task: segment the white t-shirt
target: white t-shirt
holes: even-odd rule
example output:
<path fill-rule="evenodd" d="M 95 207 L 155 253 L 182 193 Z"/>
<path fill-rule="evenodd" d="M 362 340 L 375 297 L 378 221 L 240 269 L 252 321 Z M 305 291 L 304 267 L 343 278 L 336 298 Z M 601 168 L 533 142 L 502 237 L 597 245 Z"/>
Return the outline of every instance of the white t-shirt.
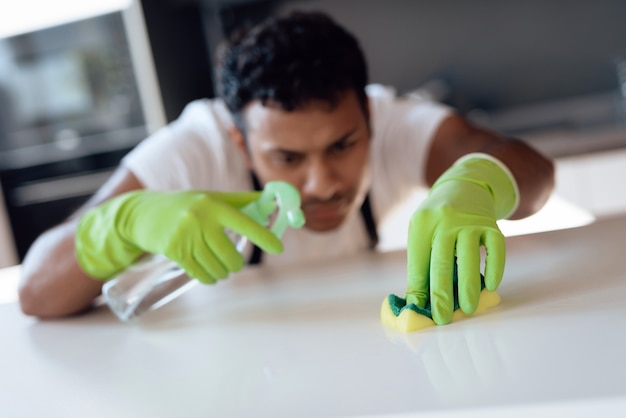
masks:
<path fill-rule="evenodd" d="M 229 112 L 220 99 L 196 100 L 187 105 L 177 120 L 159 130 L 141 143 L 123 159 L 122 164 L 133 172 L 145 188 L 156 190 L 198 189 L 224 191 L 240 191 L 253 189 L 250 174 L 226 131 L 232 122 Z M 414 99 L 399 99 L 392 88 L 374 84 L 367 86 L 366 92 L 370 100 L 372 134 L 370 157 L 370 176 L 364 184 L 363 196 L 369 191 L 374 217 L 377 225 L 416 188 L 427 187 L 424 177 L 426 158 L 432 136 L 443 119 L 451 113 L 450 109 L 437 103 Z M 267 265 L 282 265 L 347 256 L 368 248 L 369 240 L 359 208 L 357 206 L 338 229 L 322 233 L 310 231 L 304 228 L 298 230 L 288 229 L 283 236 L 284 252 L 278 255 L 263 254 L 263 263 Z"/>

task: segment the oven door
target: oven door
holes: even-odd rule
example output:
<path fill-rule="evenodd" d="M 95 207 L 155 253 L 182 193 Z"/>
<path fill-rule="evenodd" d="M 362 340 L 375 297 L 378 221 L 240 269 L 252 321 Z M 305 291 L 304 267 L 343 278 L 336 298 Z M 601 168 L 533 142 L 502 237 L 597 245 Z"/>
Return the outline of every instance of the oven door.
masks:
<path fill-rule="evenodd" d="M 0 180 L 4 194 L 4 201 L 18 258 L 21 262 L 32 243 L 40 234 L 65 220 L 86 202 L 107 180 L 118 165 L 120 160 L 131 149 L 124 149 L 115 151 L 85 156 L 74 159 L 16 169 L 0 171 Z"/>

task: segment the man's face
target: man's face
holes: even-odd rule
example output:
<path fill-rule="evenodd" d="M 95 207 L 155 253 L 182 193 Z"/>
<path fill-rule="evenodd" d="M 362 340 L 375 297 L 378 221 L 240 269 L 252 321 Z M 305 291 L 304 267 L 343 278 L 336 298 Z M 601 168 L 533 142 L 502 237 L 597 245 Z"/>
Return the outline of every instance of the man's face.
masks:
<path fill-rule="evenodd" d="M 253 102 L 244 109 L 243 117 L 247 130 L 247 151 L 240 135 L 239 147 L 244 154 L 250 168 L 255 172 L 262 184 L 277 180 L 287 181 L 297 187 L 302 197 L 302 209 L 305 215 L 307 228 L 316 231 L 327 231 L 338 227 L 353 207 L 361 203 L 357 197 L 368 170 L 369 136 L 368 121 L 355 93 L 349 90 L 341 98 L 336 107 L 332 108 L 326 102 L 313 102 L 302 109 L 290 112 L 269 105 L 264 106 L 258 101 Z"/>

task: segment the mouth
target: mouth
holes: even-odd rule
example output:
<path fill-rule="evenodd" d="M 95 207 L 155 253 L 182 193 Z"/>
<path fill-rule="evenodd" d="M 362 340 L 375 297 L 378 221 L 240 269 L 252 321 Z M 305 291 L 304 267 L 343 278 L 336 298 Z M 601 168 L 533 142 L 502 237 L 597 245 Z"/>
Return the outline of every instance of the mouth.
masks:
<path fill-rule="evenodd" d="M 343 201 L 337 201 L 326 203 L 316 203 L 303 205 L 303 212 L 307 218 L 322 219 L 332 219 L 341 216 L 344 212 L 347 206 L 347 202 Z"/>
<path fill-rule="evenodd" d="M 314 230 L 326 230 L 333 229 L 342 223 L 351 206 L 352 200 L 347 196 L 343 196 L 339 198 L 333 198 L 329 200 L 321 202 L 317 201 L 312 201 L 306 202 L 301 206 L 304 213 L 307 227 Z"/>

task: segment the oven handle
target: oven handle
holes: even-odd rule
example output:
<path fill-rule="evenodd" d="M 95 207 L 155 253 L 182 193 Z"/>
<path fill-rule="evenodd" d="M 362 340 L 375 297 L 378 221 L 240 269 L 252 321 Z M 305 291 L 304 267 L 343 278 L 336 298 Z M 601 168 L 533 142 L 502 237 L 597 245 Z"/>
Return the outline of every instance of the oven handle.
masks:
<path fill-rule="evenodd" d="M 14 206 L 20 207 L 70 198 L 82 196 L 91 196 L 111 176 L 114 170 L 110 169 L 101 171 L 92 172 L 33 182 L 13 188 L 10 194 Z"/>

